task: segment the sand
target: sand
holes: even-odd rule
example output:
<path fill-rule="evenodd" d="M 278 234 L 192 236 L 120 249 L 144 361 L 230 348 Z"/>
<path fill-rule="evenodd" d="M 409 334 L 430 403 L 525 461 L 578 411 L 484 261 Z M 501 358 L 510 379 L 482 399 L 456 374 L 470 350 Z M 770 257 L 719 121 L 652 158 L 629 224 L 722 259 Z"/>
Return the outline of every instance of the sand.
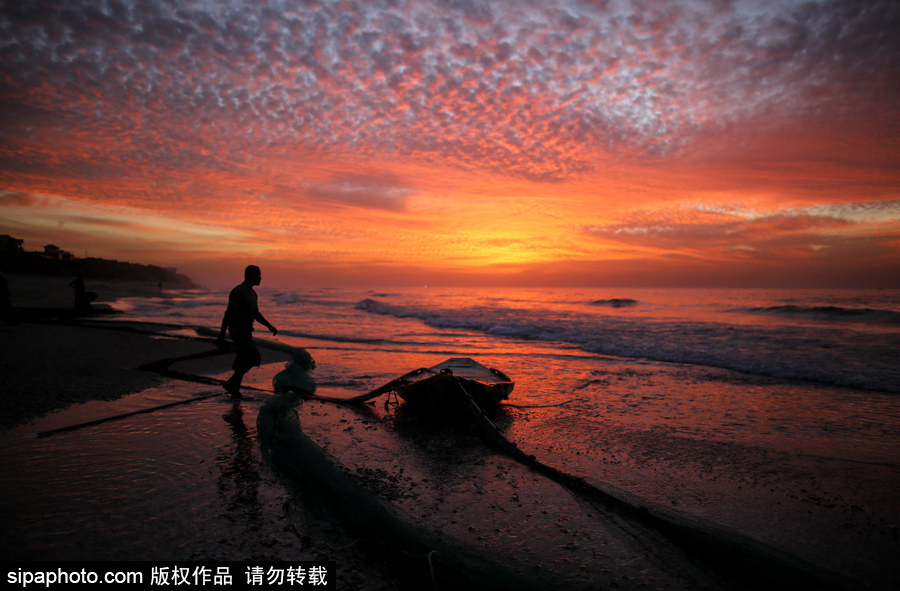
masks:
<path fill-rule="evenodd" d="M 18 323 L 0 323 L 0 372 L 4 392 L 0 400 L 0 428 L 8 428 L 72 404 L 92 400 L 112 400 L 164 382 L 158 373 L 137 370 L 141 365 L 161 359 L 208 350 L 211 344 L 198 340 L 158 339 L 146 334 L 164 330 L 164 326 L 114 321 L 115 315 L 73 317 L 71 313 L 73 306 L 73 291 L 68 285 L 69 278 L 21 275 L 8 275 L 8 282 Z M 87 282 L 87 289 L 98 294 L 96 309 L 109 311 L 103 303 L 130 296 L 169 297 L 155 284 L 110 281 Z M 219 359 L 218 363 L 224 372 L 229 367 Z"/>
<path fill-rule="evenodd" d="M 170 379 L 139 367 L 156 361 L 213 350 L 213 339 L 160 337 L 171 326 L 117 320 L 104 303 L 123 297 L 171 297 L 157 285 L 135 282 L 87 282 L 87 290 L 97 292 L 97 316 L 73 316 L 73 293 L 68 284 L 69 278 L 7 275 L 15 311 L 15 322 L 0 321 L 0 373 L 3 385 L 0 400 L 0 435 L 31 428 L 31 421 L 65 408 L 96 400 L 113 401 L 139 392 L 170 391 L 179 396 L 192 387 L 186 382 Z M 232 532 L 213 544 L 214 550 L 192 555 L 191 560 L 286 560 L 334 560 L 338 566 L 337 583 L 340 588 L 364 591 L 391 591 L 398 588 L 395 582 L 374 559 L 361 554 L 344 539 L 345 548 L 334 548 L 331 543 L 342 538 L 329 522 L 309 521 L 304 510 L 288 508 L 303 503 L 292 500 L 292 489 L 276 478 L 259 483 L 261 500 L 230 514 L 214 517 L 212 530 Z M 0 559 L 46 560 L 46 551 L 37 550 L 41 537 L 20 533 L 35 539 L 25 541 L 7 536 L 14 528 L 4 526 L 0 535 Z M 196 375 L 224 377 L 230 370 L 231 356 L 226 354 L 192 361 L 178 368 Z M 40 518 L 33 514 L 40 502 L 24 501 L 21 505 L 3 505 L 5 518 L 29 521 Z M 223 486 L 222 480 L 204 476 L 205 470 L 198 470 L 196 487 L 199 491 Z M 257 475 L 259 457 L 245 465 L 230 486 L 240 488 L 242 477 Z M 214 532 L 197 531 L 178 537 L 179 527 L 171 526 L 180 544 L 213 536 Z M 203 465 L 213 465 L 226 450 L 209 449 L 197 453 L 211 456 Z M 264 361 L 273 364 L 284 363 L 288 356 L 267 350 Z M 103 513 L 79 517 L 82 523 L 104 522 Z M 251 373 L 257 378 L 277 371 L 276 364 Z M 79 497 L 76 490 L 59 490 L 48 494 L 51 499 L 56 495 Z M 51 549 L 49 554 L 64 561 L 74 556 L 58 556 L 58 551 Z M 160 548 L 159 557 L 167 556 L 173 548 Z M 134 535 L 151 535 L 135 526 Z M 214 391 L 219 387 L 213 384 L 201 388 Z M 82 552 L 73 559 L 86 560 Z M 302 532 L 290 521 L 294 517 Z M 164 494 L 179 494 L 162 488 Z"/>

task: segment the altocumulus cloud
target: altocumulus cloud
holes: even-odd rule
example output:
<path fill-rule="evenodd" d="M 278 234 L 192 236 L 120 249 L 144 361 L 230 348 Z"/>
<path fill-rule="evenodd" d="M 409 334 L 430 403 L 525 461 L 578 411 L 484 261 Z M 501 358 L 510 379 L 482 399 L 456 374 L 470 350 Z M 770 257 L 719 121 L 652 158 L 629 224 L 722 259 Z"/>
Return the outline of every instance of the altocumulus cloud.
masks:
<path fill-rule="evenodd" d="M 630 245 L 669 249 L 743 248 L 762 251 L 778 252 L 792 246 L 836 245 L 861 239 L 889 242 L 900 239 L 900 233 L 896 230 L 900 217 L 900 203 L 893 202 L 864 203 L 778 210 L 773 212 L 763 212 L 728 206 L 683 206 L 671 211 L 631 212 L 621 223 L 602 226 L 582 226 L 579 231 L 589 235 Z M 885 232 L 877 231 L 878 226 L 889 230 Z"/>
<path fill-rule="evenodd" d="M 310 183 L 305 186 L 306 194 L 326 200 L 358 207 L 381 209 L 392 211 L 402 211 L 405 207 L 407 197 L 413 194 L 414 190 L 385 180 L 353 175 L 328 183 Z"/>
<path fill-rule="evenodd" d="M 62 3 L 5 2 L 0 15 L 0 100 L 10 116 L 1 123 L 8 148 L 0 150 L 0 166 L 6 170 L 44 167 L 51 149 L 33 141 L 34 126 L 81 141 L 100 137 L 117 148 L 101 155 L 110 166 L 150 162 L 164 167 L 215 166 L 294 152 L 369 158 L 390 156 L 550 181 L 595 167 L 598 152 L 640 158 L 674 155 L 690 147 L 697 135 L 713 133 L 722 126 L 765 118 L 792 118 L 840 112 L 849 108 L 897 108 L 900 17 L 896 3 L 823 0 L 810 2 L 628 1 L 430 1 L 212 2 L 179 0 L 163 3 L 86 0 Z M 335 199 L 362 200 L 352 183 L 317 189 Z M 60 168 L 97 155 L 76 150 L 54 156 Z M 375 207 L 402 205 L 402 197 L 381 191 L 372 198 Z"/>

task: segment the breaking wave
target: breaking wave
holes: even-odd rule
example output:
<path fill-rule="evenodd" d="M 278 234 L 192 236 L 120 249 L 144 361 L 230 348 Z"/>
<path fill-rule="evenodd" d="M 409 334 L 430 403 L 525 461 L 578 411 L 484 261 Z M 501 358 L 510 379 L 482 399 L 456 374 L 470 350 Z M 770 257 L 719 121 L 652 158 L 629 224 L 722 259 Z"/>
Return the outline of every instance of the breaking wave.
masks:
<path fill-rule="evenodd" d="M 900 392 L 900 368 L 896 368 L 896 347 L 900 345 L 895 334 L 871 335 L 869 342 L 852 344 L 842 337 L 839 329 L 822 330 L 775 325 L 747 326 L 711 321 L 645 318 L 638 316 L 598 316 L 586 314 L 554 314 L 545 309 L 518 310 L 484 307 L 449 309 L 390 304 L 367 297 L 354 306 L 358 310 L 400 318 L 415 318 L 434 328 L 466 330 L 501 337 L 575 345 L 584 351 L 609 356 L 723 368 L 753 375 L 805 380 L 864 389 Z M 778 313 L 799 313 L 783 311 L 801 307 L 777 306 Z M 835 314 L 834 310 L 822 308 L 816 313 Z M 836 312 L 841 318 L 846 312 Z"/>

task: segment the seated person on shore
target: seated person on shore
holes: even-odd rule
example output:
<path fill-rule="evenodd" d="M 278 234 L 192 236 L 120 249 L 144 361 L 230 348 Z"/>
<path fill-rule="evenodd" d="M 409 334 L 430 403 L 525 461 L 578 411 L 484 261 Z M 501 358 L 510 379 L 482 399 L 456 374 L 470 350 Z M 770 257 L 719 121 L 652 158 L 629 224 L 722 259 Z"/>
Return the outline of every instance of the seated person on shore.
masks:
<path fill-rule="evenodd" d="M 12 322 L 13 318 L 13 310 L 10 295 L 9 285 L 5 276 L 0 271 L 0 319 L 6 322 Z"/>
<path fill-rule="evenodd" d="M 93 292 L 87 292 L 85 286 L 82 275 L 79 274 L 70 284 L 74 291 L 74 309 L 76 313 L 89 313 L 93 311 L 92 302 L 98 298 L 97 294 Z"/>
<path fill-rule="evenodd" d="M 259 266 L 251 265 L 245 268 L 245 280 L 230 292 L 228 304 L 217 341 L 217 346 L 224 346 L 226 329 L 236 347 L 236 355 L 232 366 L 234 373 L 224 384 L 224 388 L 236 399 L 241 398 L 240 389 L 244 375 L 252 368 L 260 365 L 261 357 L 252 337 L 254 321 L 258 321 L 269 329 L 274 336 L 278 333 L 277 329 L 265 319 L 258 309 L 258 296 L 253 288 L 261 283 L 261 272 Z"/>

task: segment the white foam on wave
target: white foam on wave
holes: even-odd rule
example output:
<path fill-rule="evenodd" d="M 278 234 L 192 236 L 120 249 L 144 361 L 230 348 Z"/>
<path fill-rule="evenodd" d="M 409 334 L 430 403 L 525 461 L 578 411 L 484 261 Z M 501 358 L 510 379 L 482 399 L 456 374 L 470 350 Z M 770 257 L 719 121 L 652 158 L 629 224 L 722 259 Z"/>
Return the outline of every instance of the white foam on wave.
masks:
<path fill-rule="evenodd" d="M 864 389 L 900 392 L 900 372 L 892 361 L 892 346 L 899 338 L 895 335 L 870 336 L 867 340 L 851 341 L 838 331 L 811 328 L 733 325 L 717 321 L 664 320 L 635 316 L 594 316 L 587 314 L 554 315 L 542 310 L 518 310 L 514 314 L 504 308 L 440 309 L 389 304 L 368 298 L 357 303 L 356 308 L 371 313 L 404 318 L 416 318 L 434 328 L 467 330 L 500 337 L 573 344 L 588 352 L 619 357 L 716 367 L 749 374 L 810 381 Z"/>

